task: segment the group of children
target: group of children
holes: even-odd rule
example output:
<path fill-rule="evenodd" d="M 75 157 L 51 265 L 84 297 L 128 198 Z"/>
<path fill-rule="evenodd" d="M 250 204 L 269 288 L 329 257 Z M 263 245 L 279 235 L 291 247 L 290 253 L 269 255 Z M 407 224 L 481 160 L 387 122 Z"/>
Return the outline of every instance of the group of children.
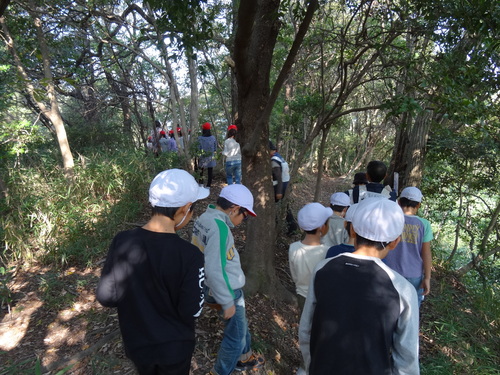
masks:
<path fill-rule="evenodd" d="M 385 164 L 374 160 L 368 165 L 367 180 L 362 182 L 358 174 L 355 178 L 355 186 L 351 190 L 332 194 L 329 208 L 317 203 L 308 203 L 298 213 L 298 224 L 305 233 L 304 239 L 291 244 L 289 248 L 290 272 L 296 287 L 297 298 L 302 312 L 299 333 L 299 342 L 303 358 L 303 366 L 298 373 L 319 374 L 419 374 L 418 355 L 418 309 L 425 295 L 429 294 L 432 263 L 430 245 L 433 236 L 429 221 L 416 215 L 423 199 L 421 191 L 415 187 L 403 188 L 397 204 L 395 194 L 381 183 L 386 173 Z"/>
<path fill-rule="evenodd" d="M 303 371 L 309 374 L 372 374 L 393 373 L 418 374 L 418 307 L 421 300 L 430 290 L 430 242 L 432 235 L 429 223 L 416 215 L 422 199 L 421 191 L 411 186 L 403 190 L 398 204 L 394 202 L 395 196 L 383 196 L 385 187 L 371 186 L 381 182 L 368 173 L 378 162 L 367 168 L 367 182 L 357 175 L 360 183 L 366 183 L 365 188 L 357 186 L 357 203 L 350 203 L 354 196 L 350 191 L 332 194 L 329 208 L 315 202 L 305 205 L 297 214 L 299 226 L 305 233 L 304 239 L 290 245 L 289 253 L 290 269 L 302 313 L 299 332 L 299 343 L 303 358 Z M 255 217 L 252 193 L 242 184 L 230 184 L 222 189 L 219 196 L 194 223 L 190 244 L 175 233 L 191 220 L 196 201 L 206 198 L 209 193 L 186 170 L 172 169 L 159 173 L 152 182 L 148 193 L 153 215 L 144 226 L 116 234 L 111 244 L 96 292 L 97 299 L 104 306 L 117 308 L 126 355 L 134 362 L 140 374 L 188 374 L 195 343 L 195 321 L 205 304 L 218 311 L 224 323 L 224 334 L 211 375 L 229 375 L 234 371 L 255 370 L 264 366 L 264 358 L 252 352 L 243 291 L 245 280 L 231 230 L 250 217 Z"/>
<path fill-rule="evenodd" d="M 204 122 L 201 127 L 202 133 L 197 140 L 197 145 L 200 154 L 195 160 L 195 168 L 199 176 L 198 182 L 205 187 L 210 189 L 213 177 L 213 169 L 216 165 L 216 160 L 215 155 L 217 148 L 217 141 L 215 137 L 211 132 L 212 125 L 208 122 Z M 236 125 L 230 125 L 227 130 L 226 137 L 222 154 L 225 158 L 225 169 L 227 182 L 228 186 L 234 183 L 241 184 L 241 151 L 239 143 L 236 140 L 238 129 Z M 157 152 L 160 148 L 162 152 L 176 152 L 180 149 L 184 149 L 184 141 L 182 133 L 182 129 L 178 126 L 176 130 L 177 134 L 178 144 L 175 138 L 174 130 L 169 130 L 167 139 L 167 133 L 158 122 L 156 132 L 148 137 L 147 148 Z M 204 181 L 204 171 L 207 170 L 207 182 Z"/>
<path fill-rule="evenodd" d="M 245 279 L 231 229 L 239 225 L 250 216 L 255 216 L 252 193 L 244 185 L 234 184 L 224 187 L 214 205 L 209 205 L 206 210 L 194 223 L 191 244 L 175 234 L 192 219 L 194 203 L 210 194 L 188 172 L 178 169 L 169 169 L 158 174 L 151 183 L 149 191 L 149 201 L 152 207 L 152 217 L 143 227 L 121 232 L 115 236 L 108 252 L 96 293 L 97 300 L 105 307 L 117 307 L 120 328 L 127 357 L 132 359 L 140 375 L 166 374 L 171 375 L 188 375 L 195 344 L 195 320 L 200 314 L 205 302 L 218 311 L 225 325 L 224 334 L 211 375 L 229 375 L 235 370 L 240 371 L 257 369 L 263 366 L 265 360 L 251 351 L 251 338 L 246 317 L 243 290 Z"/>

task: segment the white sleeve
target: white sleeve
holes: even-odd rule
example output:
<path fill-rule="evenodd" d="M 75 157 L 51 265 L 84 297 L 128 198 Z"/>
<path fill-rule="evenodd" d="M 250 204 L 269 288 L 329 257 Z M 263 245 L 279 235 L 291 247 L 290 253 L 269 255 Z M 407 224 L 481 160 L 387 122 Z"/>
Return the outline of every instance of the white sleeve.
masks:
<path fill-rule="evenodd" d="M 392 355 L 394 364 L 392 375 L 416 375 L 420 374 L 419 365 L 419 311 L 417 299 L 417 294 L 415 288 L 410 283 L 403 279 L 401 284 L 396 287 L 400 295 L 401 312 L 398 321 L 396 329 L 393 335 L 393 351 Z M 398 285 L 397 280 L 392 281 Z"/>
<path fill-rule="evenodd" d="M 299 327 L 299 345 L 302 355 L 306 372 L 308 374 L 311 360 L 310 351 L 310 342 L 312 322 L 315 309 L 316 305 L 316 300 L 314 288 L 314 282 L 316 271 L 320 268 L 316 267 L 316 269 L 311 278 L 309 286 L 308 293 L 305 303 L 303 311 L 301 317 Z"/>

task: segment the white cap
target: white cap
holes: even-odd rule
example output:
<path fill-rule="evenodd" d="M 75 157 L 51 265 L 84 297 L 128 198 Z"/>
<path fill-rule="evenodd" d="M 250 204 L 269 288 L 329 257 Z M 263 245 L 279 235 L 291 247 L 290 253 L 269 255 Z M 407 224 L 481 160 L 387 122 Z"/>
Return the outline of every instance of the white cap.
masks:
<path fill-rule="evenodd" d="M 243 185 L 239 184 L 234 184 L 226 186 L 222 189 L 219 196 L 225 199 L 234 204 L 242 207 L 248 210 L 251 216 L 257 216 L 253 210 L 254 199 L 249 189 Z"/>
<path fill-rule="evenodd" d="M 348 195 L 343 192 L 338 192 L 331 195 L 330 200 L 331 205 L 336 205 L 345 207 L 350 206 L 350 199 Z"/>
<path fill-rule="evenodd" d="M 359 203 L 352 220 L 352 224 L 355 232 L 360 236 L 372 241 L 381 242 L 391 242 L 398 238 L 402 233 L 404 225 L 404 215 L 400 206 L 395 202 L 388 199 L 374 198 L 369 198 L 363 200 Z"/>
<path fill-rule="evenodd" d="M 199 186 L 194 177 L 185 170 L 177 169 L 170 169 L 159 173 L 153 180 L 150 186 L 149 193 L 149 201 L 153 207 L 181 207 L 189 203 L 193 203 L 198 200 L 206 198 L 209 194 L 209 190 Z"/>
<path fill-rule="evenodd" d="M 329 218 L 333 215 L 333 209 L 324 206 L 316 202 L 307 204 L 299 210 L 297 218 L 299 226 L 302 230 L 308 231 L 317 229 L 324 225 Z"/>
<path fill-rule="evenodd" d="M 423 197 L 423 196 L 420 190 L 416 187 L 406 187 L 401 193 L 400 198 L 406 198 L 409 200 L 417 202 L 421 202 Z"/>
<path fill-rule="evenodd" d="M 353 204 L 347 209 L 344 220 L 348 222 L 352 222 L 352 220 L 357 209 L 358 205 L 358 203 L 354 204 Z"/>

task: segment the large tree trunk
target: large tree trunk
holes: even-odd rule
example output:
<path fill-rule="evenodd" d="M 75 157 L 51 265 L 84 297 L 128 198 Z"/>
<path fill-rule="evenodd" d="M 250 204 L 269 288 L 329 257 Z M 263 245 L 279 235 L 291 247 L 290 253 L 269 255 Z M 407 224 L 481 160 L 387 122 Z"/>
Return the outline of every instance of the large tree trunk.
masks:
<path fill-rule="evenodd" d="M 428 136 L 432 119 L 431 111 L 421 111 L 414 117 L 408 114 L 403 117 L 403 121 L 397 127 L 395 143 L 389 171 L 391 175 L 395 172 L 399 173 L 399 181 L 398 185 L 400 190 L 408 186 L 420 186 L 423 175 L 423 167 L 425 158 Z"/>
<path fill-rule="evenodd" d="M 273 52 L 280 25 L 278 14 L 280 0 L 241 0 L 238 13 L 234 52 L 235 72 L 238 88 L 238 126 L 243 159 L 243 183 L 251 189 L 255 198 L 255 211 L 259 217 L 249 221 L 247 228 L 247 241 L 245 250 L 242 254 L 243 264 L 247 277 L 246 291 L 252 293 L 258 291 L 269 294 L 285 296 L 284 289 L 277 279 L 274 268 L 275 232 L 276 222 L 274 197 L 272 185 L 269 146 L 269 120 L 271 111 L 279 92 L 289 73 L 317 5 L 317 0 L 311 0 L 303 22 L 276 82 L 270 91 L 270 75 Z"/>

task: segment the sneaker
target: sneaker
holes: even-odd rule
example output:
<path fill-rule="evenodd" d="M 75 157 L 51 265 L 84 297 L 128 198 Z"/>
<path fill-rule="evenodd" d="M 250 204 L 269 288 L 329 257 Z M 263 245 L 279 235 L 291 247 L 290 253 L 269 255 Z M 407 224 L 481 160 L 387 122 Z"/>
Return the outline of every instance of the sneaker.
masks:
<path fill-rule="evenodd" d="M 263 357 L 252 354 L 247 361 L 238 361 L 236 367 L 235 366 L 235 371 L 243 371 L 248 370 L 252 371 L 257 370 L 263 367 L 265 360 Z"/>

